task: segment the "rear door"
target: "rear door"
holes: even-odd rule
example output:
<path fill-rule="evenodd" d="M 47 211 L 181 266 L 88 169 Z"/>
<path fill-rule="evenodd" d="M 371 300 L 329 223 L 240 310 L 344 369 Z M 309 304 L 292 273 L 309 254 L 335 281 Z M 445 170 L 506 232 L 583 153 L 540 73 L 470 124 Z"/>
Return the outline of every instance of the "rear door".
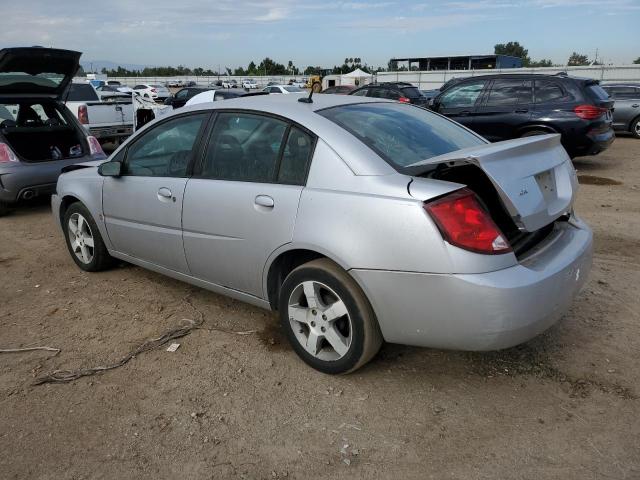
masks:
<path fill-rule="evenodd" d="M 453 86 L 442 93 L 434 100 L 434 110 L 469 128 L 473 129 L 474 123 L 474 116 L 481 99 L 483 91 L 488 83 L 486 79 L 478 79 Z"/>
<path fill-rule="evenodd" d="M 210 282 L 259 297 L 263 296 L 262 286 L 263 270 L 269 255 L 279 247 L 291 241 L 300 197 L 306 177 L 315 141 L 309 133 L 278 118 L 242 112 L 220 112 L 209 136 L 208 148 L 199 172 L 187 183 L 183 211 L 183 225 L 184 247 L 189 267 L 194 276 Z"/>
<path fill-rule="evenodd" d="M 172 117 L 154 126 L 129 145 L 123 155 L 123 175 L 119 177 L 105 177 L 103 185 L 103 212 L 108 235 L 116 251 L 180 273 L 188 273 L 182 240 L 181 219 L 184 190 L 201 133 L 210 113 L 193 113 Z"/>
<path fill-rule="evenodd" d="M 473 124 L 473 129 L 489 141 L 497 141 L 520 137 L 520 129 L 530 121 L 533 98 L 532 80 L 523 78 L 499 78 L 492 81 L 481 105 L 477 109 Z"/>

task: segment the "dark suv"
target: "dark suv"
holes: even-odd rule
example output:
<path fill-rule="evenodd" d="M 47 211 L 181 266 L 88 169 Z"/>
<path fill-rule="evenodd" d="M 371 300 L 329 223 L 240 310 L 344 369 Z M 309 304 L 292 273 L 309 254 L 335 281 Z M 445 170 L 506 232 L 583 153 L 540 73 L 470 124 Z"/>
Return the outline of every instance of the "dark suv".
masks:
<path fill-rule="evenodd" d="M 395 100 L 405 103 L 409 103 L 426 107 L 428 104 L 428 100 L 419 89 L 410 83 L 402 82 L 387 82 L 383 83 L 369 84 L 352 91 L 349 95 L 364 96 L 375 98 L 383 98 Z"/>
<path fill-rule="evenodd" d="M 462 124 L 491 141 L 498 141 L 540 134 L 557 133 L 562 134 L 562 144 L 571 157 L 596 154 L 606 149 L 613 141 L 615 137 L 612 127 L 612 114 L 613 102 L 596 80 L 572 77 L 564 75 L 508 74 L 504 75 L 484 75 L 457 80 L 444 88 L 433 100 L 432 109 Z"/>

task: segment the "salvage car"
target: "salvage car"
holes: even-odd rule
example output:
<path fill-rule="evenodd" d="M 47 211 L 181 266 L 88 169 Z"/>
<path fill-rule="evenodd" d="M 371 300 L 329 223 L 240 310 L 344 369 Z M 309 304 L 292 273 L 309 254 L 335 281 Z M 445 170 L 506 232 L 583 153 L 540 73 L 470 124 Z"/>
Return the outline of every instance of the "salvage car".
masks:
<path fill-rule="evenodd" d="M 451 79 L 433 100 L 430 108 L 462 124 L 491 141 L 497 141 L 543 134 L 556 133 L 561 135 L 563 145 L 571 157 L 595 155 L 607 149 L 615 139 L 612 123 L 612 111 L 614 103 L 600 86 L 597 80 L 559 75 L 521 74 L 501 74 Z"/>
<path fill-rule="evenodd" d="M 421 106 L 427 106 L 429 102 L 427 97 L 423 96 L 422 92 L 411 83 L 403 82 L 383 82 L 381 83 L 367 84 L 348 93 L 349 95 L 360 96 L 364 96 L 376 98 L 384 98 L 398 101 L 404 103 L 409 103 Z"/>
<path fill-rule="evenodd" d="M 157 84 L 140 84 L 133 87 L 133 92 L 138 95 L 144 98 L 150 99 L 161 103 L 165 101 L 171 95 L 169 91 L 165 86 Z"/>
<path fill-rule="evenodd" d="M 35 197 L 52 193 L 61 170 L 68 165 L 93 159 L 106 158 L 97 139 L 89 134 L 64 105 L 62 98 L 79 65 L 80 52 L 34 47 L 30 48 L 8 48 L 0 50 L 0 216 L 7 214 L 22 200 L 29 200 Z"/>
<path fill-rule="evenodd" d="M 188 106 L 146 126 L 115 151 L 107 163 L 89 162 L 61 176 L 51 203 L 55 221 L 61 226 L 71 258 L 85 272 L 109 268 L 116 258 L 279 313 L 282 326 L 297 354 L 309 365 L 328 374 L 348 373 L 362 366 L 375 355 L 383 341 L 438 348 L 470 350 L 502 349 L 524 342 L 549 328 L 564 314 L 589 275 L 592 253 L 592 232 L 573 210 L 578 183 L 575 170 L 557 134 L 492 143 L 438 114 L 410 104 L 352 96 L 320 95 L 310 98 L 291 95 L 266 95 Z"/>

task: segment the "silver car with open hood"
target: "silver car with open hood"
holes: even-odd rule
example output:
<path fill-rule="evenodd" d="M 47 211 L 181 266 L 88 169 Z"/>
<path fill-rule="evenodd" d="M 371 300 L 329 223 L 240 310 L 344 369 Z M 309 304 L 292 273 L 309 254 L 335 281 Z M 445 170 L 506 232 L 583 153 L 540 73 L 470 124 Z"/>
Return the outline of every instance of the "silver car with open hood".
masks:
<path fill-rule="evenodd" d="M 52 211 L 63 230 L 70 255 L 79 267 L 90 272 L 110 267 L 117 258 L 276 312 L 294 349 L 306 363 L 326 373 L 346 373 L 359 368 L 374 356 L 383 341 L 438 348 L 472 350 L 502 349 L 524 342 L 546 330 L 565 313 L 587 277 L 591 266 L 592 232 L 573 210 L 578 183 L 574 169 L 556 134 L 491 144 L 467 129 L 435 113 L 410 105 L 351 96 L 318 95 L 309 102 L 306 96 L 260 96 L 186 107 L 148 125 L 122 145 L 106 163 L 81 165 L 60 177 Z"/>

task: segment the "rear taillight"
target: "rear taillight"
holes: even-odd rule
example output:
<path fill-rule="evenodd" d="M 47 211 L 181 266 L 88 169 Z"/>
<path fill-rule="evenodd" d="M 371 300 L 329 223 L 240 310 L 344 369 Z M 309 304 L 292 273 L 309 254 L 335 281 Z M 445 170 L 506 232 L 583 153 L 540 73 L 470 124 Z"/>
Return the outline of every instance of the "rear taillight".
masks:
<path fill-rule="evenodd" d="M 398 100 L 399 102 L 404 103 L 410 103 L 410 99 L 406 97 L 400 97 Z"/>
<path fill-rule="evenodd" d="M 105 155 L 99 142 L 94 136 L 88 136 L 87 139 L 91 155 Z"/>
<path fill-rule="evenodd" d="M 579 118 L 589 120 L 593 120 L 598 118 L 605 114 L 609 110 L 606 108 L 598 107 L 593 105 L 585 104 L 583 105 L 579 105 L 574 108 L 574 112 Z"/>
<path fill-rule="evenodd" d="M 78 119 L 80 123 L 84 125 L 89 124 L 88 112 L 87 107 L 86 105 L 79 105 L 78 108 Z"/>
<path fill-rule="evenodd" d="M 502 233 L 485 209 L 480 204 L 473 191 L 465 188 L 457 191 L 431 202 L 425 203 L 424 208 L 436 223 L 444 239 L 451 244 L 470 251 L 485 254 L 500 254 L 512 251 L 511 247 Z"/>
<path fill-rule="evenodd" d="M 150 89 L 152 93 L 156 93 L 158 91 L 154 88 L 152 88 Z"/>
<path fill-rule="evenodd" d="M 8 145 L 4 143 L 0 143 L 0 163 L 11 162 L 17 162 L 19 161 L 16 155 Z"/>

